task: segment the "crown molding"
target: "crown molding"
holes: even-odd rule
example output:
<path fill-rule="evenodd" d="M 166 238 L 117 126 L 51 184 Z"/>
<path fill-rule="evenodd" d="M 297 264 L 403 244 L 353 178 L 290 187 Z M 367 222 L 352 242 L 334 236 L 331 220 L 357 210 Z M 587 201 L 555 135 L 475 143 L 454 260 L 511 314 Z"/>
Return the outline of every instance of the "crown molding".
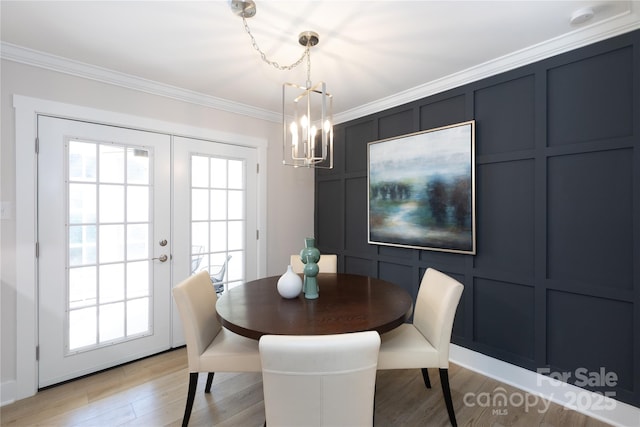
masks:
<path fill-rule="evenodd" d="M 640 17 L 637 10 L 630 11 L 561 36 L 444 77 L 334 115 L 334 123 L 342 123 L 411 102 L 538 61 L 581 47 L 619 35 L 633 31 L 640 28 Z M 141 78 L 11 44 L 0 42 L 0 58 L 115 85 L 194 104 L 277 123 L 281 121 L 281 113 L 266 110 Z"/>
<path fill-rule="evenodd" d="M 334 123 L 342 123 L 421 99 L 495 75 L 591 44 L 633 31 L 640 28 L 640 16 L 636 10 L 628 12 L 549 40 L 450 75 L 409 89 L 395 94 L 334 115 Z"/>
<path fill-rule="evenodd" d="M 281 122 L 281 113 L 274 112 L 216 97 L 145 79 L 131 75 L 49 54 L 8 43 L 2 42 L 0 46 L 0 58 L 37 67 L 97 81 L 144 92 L 207 107 L 273 122 Z"/>

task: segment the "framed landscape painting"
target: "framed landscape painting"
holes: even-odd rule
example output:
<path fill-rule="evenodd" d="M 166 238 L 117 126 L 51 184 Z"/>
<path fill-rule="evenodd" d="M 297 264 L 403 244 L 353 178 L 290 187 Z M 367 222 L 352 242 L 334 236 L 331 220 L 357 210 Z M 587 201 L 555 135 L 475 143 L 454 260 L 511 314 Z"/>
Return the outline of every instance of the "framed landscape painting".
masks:
<path fill-rule="evenodd" d="M 468 254 L 476 254 L 475 224 L 475 120 L 368 143 L 368 225 L 369 243 Z"/>

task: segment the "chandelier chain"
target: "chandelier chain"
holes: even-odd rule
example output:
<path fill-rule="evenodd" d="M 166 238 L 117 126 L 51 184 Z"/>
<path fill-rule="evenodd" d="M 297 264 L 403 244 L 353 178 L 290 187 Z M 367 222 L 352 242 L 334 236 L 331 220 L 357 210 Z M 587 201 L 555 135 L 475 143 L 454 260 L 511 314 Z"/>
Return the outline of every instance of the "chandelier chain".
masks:
<path fill-rule="evenodd" d="M 295 62 L 289 65 L 280 65 L 278 62 L 269 60 L 264 52 L 259 47 L 256 40 L 251 32 L 247 21 L 245 17 L 242 17 L 245 30 L 250 37 L 253 48 L 259 53 L 262 60 L 266 63 L 270 65 L 279 70 L 291 70 L 301 64 L 303 60 L 309 56 L 309 46 L 306 46 L 304 51 L 300 58 Z M 311 61 L 307 60 L 308 75 L 309 73 L 310 62 Z"/>
<path fill-rule="evenodd" d="M 311 86 L 311 76 L 310 78 L 311 72 L 311 65 L 309 48 L 307 45 L 305 53 L 307 61 L 306 62 L 306 69 L 307 75 L 306 86 L 308 90 Z"/>

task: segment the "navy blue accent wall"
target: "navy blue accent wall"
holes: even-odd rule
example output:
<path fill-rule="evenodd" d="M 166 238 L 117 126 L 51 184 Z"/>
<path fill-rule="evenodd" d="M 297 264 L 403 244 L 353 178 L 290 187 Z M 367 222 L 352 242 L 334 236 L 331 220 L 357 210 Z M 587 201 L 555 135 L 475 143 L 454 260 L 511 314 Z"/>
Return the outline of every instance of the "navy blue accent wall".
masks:
<path fill-rule="evenodd" d="M 395 282 L 415 296 L 425 268 L 434 267 L 460 280 L 466 286 L 454 323 L 453 343 L 534 371 L 540 368 L 571 373 L 574 380 L 578 369 L 613 372 L 619 377 L 616 387 L 587 387 L 598 392 L 613 391 L 617 399 L 640 407 L 640 30 L 617 37 L 385 111 L 340 124 L 335 130 L 335 169 L 316 171 L 316 201 L 315 234 L 320 251 L 339 255 L 339 271 L 373 276 Z M 367 146 L 368 142 L 470 120 L 476 119 L 476 152 L 477 252 L 476 256 L 368 244 L 367 211 Z"/>

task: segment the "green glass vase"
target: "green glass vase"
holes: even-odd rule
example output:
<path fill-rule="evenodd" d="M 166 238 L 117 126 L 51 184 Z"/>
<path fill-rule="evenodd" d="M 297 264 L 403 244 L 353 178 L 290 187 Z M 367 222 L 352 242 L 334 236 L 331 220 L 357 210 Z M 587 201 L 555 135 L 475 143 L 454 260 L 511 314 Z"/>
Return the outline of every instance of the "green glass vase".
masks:
<path fill-rule="evenodd" d="M 300 251 L 300 259 L 305 265 L 303 272 L 304 273 L 303 290 L 306 299 L 317 299 L 319 295 L 319 289 L 316 277 L 319 271 L 319 268 L 317 264 L 320 258 L 320 251 L 315 246 L 315 238 L 305 238 L 305 248 Z"/>

